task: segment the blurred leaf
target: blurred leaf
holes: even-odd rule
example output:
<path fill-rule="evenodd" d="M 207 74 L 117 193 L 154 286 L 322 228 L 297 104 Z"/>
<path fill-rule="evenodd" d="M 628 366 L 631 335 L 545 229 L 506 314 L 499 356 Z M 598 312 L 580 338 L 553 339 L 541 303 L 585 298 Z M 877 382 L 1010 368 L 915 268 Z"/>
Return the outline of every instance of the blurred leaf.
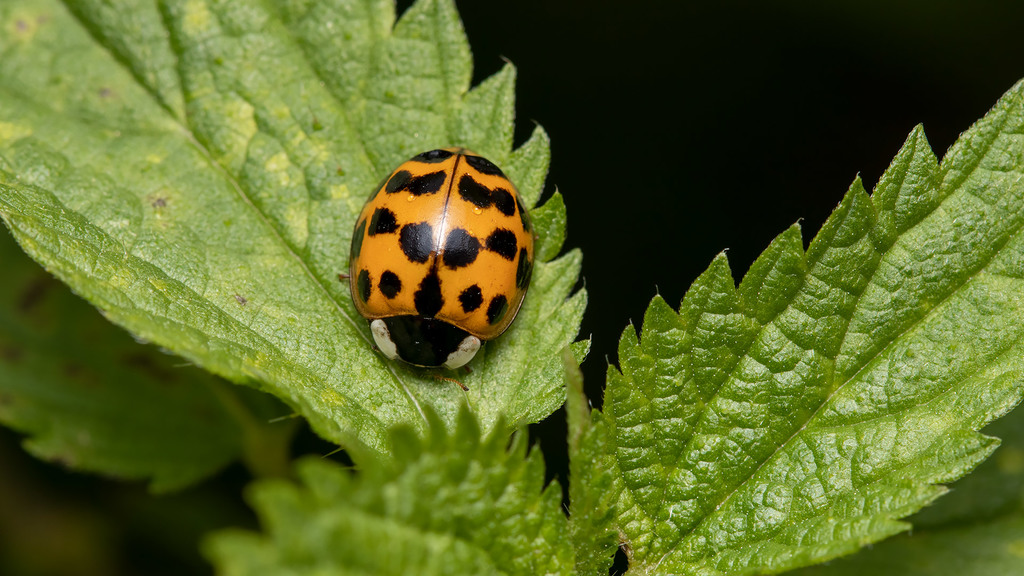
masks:
<path fill-rule="evenodd" d="M 543 458 L 537 449 L 527 454 L 525 433 L 516 435 L 509 449 L 507 436 L 496 432 L 482 438 L 477 420 L 464 409 L 451 433 L 431 414 L 432 424 L 425 439 L 404 427 L 391 435 L 393 461 L 369 460 L 357 475 L 325 460 L 308 459 L 299 463 L 302 486 L 280 480 L 257 481 L 249 494 L 264 526 L 265 535 L 236 530 L 217 533 L 207 542 L 206 551 L 222 574 L 398 574 L 523 574 L 571 574 L 572 556 L 566 520 L 560 506 L 561 492 L 555 483 L 544 488 Z"/>
<path fill-rule="evenodd" d="M 397 23 L 390 0 L 175 2 L 79 0 L 66 2 L 70 12 L 54 0 L 16 0 L 0 5 L 0 215 L 25 251 L 105 313 L 109 319 L 219 375 L 269 391 L 293 406 L 324 437 L 350 445 L 386 450 L 385 429 L 400 422 L 424 430 L 428 406 L 452 426 L 460 404 L 468 402 L 488 429 L 506 414 L 506 430 L 546 417 L 565 400 L 558 352 L 575 338 L 587 299 L 583 290 L 570 297 L 581 265 L 578 250 L 535 266 L 531 291 L 515 325 L 501 338 L 485 346 L 462 381 L 471 388 L 467 394 L 425 372 L 388 362 L 373 349 L 368 330 L 336 275 L 347 268 L 348 247 L 356 215 L 374 186 L 400 162 L 423 150 L 456 144 L 468 146 L 506 168 L 531 204 L 539 197 L 548 163 L 548 137 L 538 128 L 524 147 L 512 152 L 514 69 L 509 66 L 470 91 L 471 63 L 468 45 L 452 0 L 419 0 Z"/>
<path fill-rule="evenodd" d="M 948 529 L 901 535 L 851 557 L 838 560 L 828 565 L 812 567 L 794 572 L 794 576 L 837 576 L 870 574 L 876 576 L 957 576 L 968 574 L 991 576 L 1019 576 L 1024 570 L 1024 513 L 1017 513 L 977 524 Z"/>
<path fill-rule="evenodd" d="M 940 484 L 957 479 L 987 457 L 999 441 L 975 432 L 1021 401 L 1024 301 L 1024 83 L 1018 83 L 972 128 L 963 134 L 938 166 L 920 127 L 911 134 L 870 197 L 857 179 L 805 253 L 798 226 L 781 234 L 752 266 L 737 289 L 723 255 L 690 287 L 677 314 L 658 296 L 648 309 L 640 336 L 630 327 L 622 336 L 618 354 L 621 370 L 610 367 L 604 412 L 613 435 L 613 464 L 602 472 L 621 479 L 617 524 L 627 541 L 631 569 L 639 573 L 722 574 L 776 573 L 840 556 L 910 528 L 902 519 L 946 492 Z M 605 469 L 607 460 L 594 457 L 592 466 Z"/>
<path fill-rule="evenodd" d="M 273 458 L 276 454 L 268 439 L 287 443 L 291 426 L 269 426 L 265 422 L 282 407 L 253 391 L 232 390 L 212 376 L 136 342 L 29 260 L 5 233 L 0 239 L 0 258 L 6 278 L 0 285 L 0 422 L 29 435 L 24 446 L 36 456 L 74 468 L 125 478 L 150 478 L 153 491 L 174 490 L 209 475 L 243 455 L 247 442 L 259 443 L 260 458 Z"/>

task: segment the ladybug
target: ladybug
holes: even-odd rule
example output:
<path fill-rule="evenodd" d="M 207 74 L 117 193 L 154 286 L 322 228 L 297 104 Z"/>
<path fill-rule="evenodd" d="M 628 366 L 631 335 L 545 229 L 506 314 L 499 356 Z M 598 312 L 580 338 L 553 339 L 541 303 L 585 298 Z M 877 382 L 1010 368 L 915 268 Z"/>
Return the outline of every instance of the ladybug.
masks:
<path fill-rule="evenodd" d="M 352 297 L 359 313 L 368 320 L 373 339 L 385 356 L 418 366 L 456 369 L 470 362 L 483 342 L 500 336 L 514 320 L 525 296 L 533 269 L 534 239 L 530 218 L 516 188 L 494 163 L 462 147 L 425 151 L 399 166 L 367 200 L 355 225 L 350 253 L 349 280 Z"/>

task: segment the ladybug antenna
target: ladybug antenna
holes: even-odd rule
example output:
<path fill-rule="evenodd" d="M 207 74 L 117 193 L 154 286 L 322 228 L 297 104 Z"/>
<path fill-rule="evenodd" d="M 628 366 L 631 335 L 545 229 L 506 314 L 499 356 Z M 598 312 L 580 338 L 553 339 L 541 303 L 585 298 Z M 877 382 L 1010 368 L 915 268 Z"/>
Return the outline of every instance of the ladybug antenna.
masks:
<path fill-rule="evenodd" d="M 433 377 L 438 380 L 445 381 L 458 385 L 463 391 L 468 392 L 469 388 L 460 381 L 454 378 L 444 376 L 437 374 L 433 374 Z"/>

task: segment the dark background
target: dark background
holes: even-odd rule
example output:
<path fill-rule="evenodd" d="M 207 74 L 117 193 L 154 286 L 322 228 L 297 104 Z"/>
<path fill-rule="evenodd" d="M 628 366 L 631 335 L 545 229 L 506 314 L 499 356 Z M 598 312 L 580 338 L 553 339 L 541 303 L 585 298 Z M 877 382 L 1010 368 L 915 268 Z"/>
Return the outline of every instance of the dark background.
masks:
<path fill-rule="evenodd" d="M 690 284 L 722 250 L 727 250 L 737 281 L 772 239 L 797 220 L 803 224 L 805 242 L 812 238 L 858 173 L 870 191 L 913 127 L 921 122 L 938 156 L 1024 74 L 1024 3 L 929 1 L 721 2 L 565 0 L 463 1 L 459 4 L 476 62 L 475 83 L 498 70 L 506 57 L 518 67 L 517 144 L 527 138 L 536 121 L 550 133 L 553 153 L 547 188 L 557 186 L 567 203 L 569 222 L 568 246 L 584 250 L 583 276 L 591 299 L 581 335 L 593 337 L 593 352 L 585 367 L 589 383 L 604 382 L 605 355 L 613 359 L 619 334 L 630 321 L 638 323 L 656 291 L 675 307 Z"/>
<path fill-rule="evenodd" d="M 1023 74 L 1024 2 L 951 0 L 795 2 L 719 2 L 571 0 L 461 0 L 459 4 L 476 63 L 475 83 L 500 69 L 506 57 L 519 68 L 517 144 L 526 139 L 536 120 L 550 133 L 553 153 L 548 188 L 563 192 L 570 216 L 567 246 L 584 250 L 583 278 L 591 300 L 580 334 L 593 339 L 592 354 L 584 365 L 590 397 L 598 405 L 607 362 L 614 361 L 619 334 L 631 321 L 638 323 L 656 291 L 675 307 L 689 285 L 717 253 L 727 249 L 737 281 L 773 237 L 798 220 L 809 242 L 858 173 L 870 190 L 915 124 L 922 123 L 938 156 Z M 32 460 L 19 451 L 15 434 L 0 430 L 0 489 L 43 503 L 50 539 L 56 529 L 84 539 L 83 549 L 60 561 L 52 549 L 39 550 L 40 565 L 26 568 L 30 574 L 176 574 L 209 571 L 196 554 L 195 537 L 212 524 L 253 522 L 237 496 L 247 476 L 236 466 L 208 484 L 170 498 L 150 499 L 141 484 L 125 484 L 73 473 Z M 532 430 L 547 454 L 554 474 L 564 475 L 564 417 L 561 412 Z M 0 514 L 0 528 L 32 529 L 32 525 Z M 301 452 L 323 449 L 308 433 L 298 446 Z M 18 541 L 0 537 L 0 553 L 10 552 Z"/>
<path fill-rule="evenodd" d="M 858 174 L 870 191 L 915 125 L 921 122 L 938 158 L 1024 74 L 1024 2 L 931 0 L 796 2 L 695 2 L 651 0 L 461 1 L 459 5 L 476 63 L 474 83 L 499 70 L 505 57 L 518 67 L 517 144 L 528 137 L 536 120 L 552 139 L 552 162 L 547 184 L 564 194 L 569 220 L 567 246 L 583 249 L 583 279 L 591 300 L 580 334 L 593 340 L 592 353 L 583 366 L 588 396 L 599 407 L 608 362 L 615 362 L 618 337 L 631 322 L 639 328 L 649 300 L 659 292 L 673 308 L 715 255 L 726 249 L 737 281 L 774 237 L 799 220 L 807 245 Z M 563 481 L 566 468 L 564 412 L 560 411 L 532 430 L 548 457 L 549 471 Z"/>

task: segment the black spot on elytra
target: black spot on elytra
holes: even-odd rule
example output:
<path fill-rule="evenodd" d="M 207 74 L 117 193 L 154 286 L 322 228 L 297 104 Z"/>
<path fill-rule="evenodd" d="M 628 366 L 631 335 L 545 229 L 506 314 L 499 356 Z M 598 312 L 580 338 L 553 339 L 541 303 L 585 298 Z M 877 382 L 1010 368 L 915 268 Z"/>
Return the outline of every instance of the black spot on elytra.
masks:
<path fill-rule="evenodd" d="M 449 151 L 441 149 L 435 149 L 420 154 L 414 157 L 412 160 L 426 163 L 439 163 L 451 157 L 453 153 Z"/>
<path fill-rule="evenodd" d="M 443 256 L 443 262 L 448 267 L 454 269 L 472 264 L 476 259 L 481 246 L 479 240 L 460 227 L 451 231 L 446 239 Z"/>
<path fill-rule="evenodd" d="M 357 291 L 360 298 L 365 304 L 370 297 L 372 286 L 368 270 L 364 269 L 359 272 L 357 279 Z"/>
<path fill-rule="evenodd" d="M 511 262 L 515 257 L 518 247 L 516 236 L 511 230 L 500 228 L 492 232 L 488 237 L 486 241 L 486 246 L 488 250 L 496 253 Z"/>
<path fill-rule="evenodd" d="M 529 218 L 525 209 L 518 194 L 515 194 L 515 201 L 523 227 L 526 232 L 530 232 L 532 227 Z"/>
<path fill-rule="evenodd" d="M 488 208 L 492 203 L 490 190 L 477 182 L 470 175 L 465 175 L 460 179 L 459 186 L 459 195 L 465 200 L 475 205 L 480 208 Z"/>
<path fill-rule="evenodd" d="M 432 271 L 421 282 L 418 289 L 414 294 L 414 304 L 418 314 L 425 317 L 433 317 L 440 311 L 443 306 L 444 302 L 441 292 L 440 281 L 436 273 Z"/>
<path fill-rule="evenodd" d="M 504 177 L 504 173 L 493 163 L 485 158 L 479 156 L 467 155 L 466 154 L 465 159 L 468 164 L 475 169 L 480 172 L 487 175 L 495 175 Z"/>
<path fill-rule="evenodd" d="M 503 295 L 498 295 L 493 298 L 488 306 L 487 313 L 488 322 L 492 325 L 496 324 L 501 321 L 508 309 L 508 303 L 506 297 Z"/>
<path fill-rule="evenodd" d="M 399 170 L 392 174 L 391 178 L 388 181 L 384 189 L 387 194 L 393 194 L 404 188 L 409 182 L 412 177 L 411 173 L 405 170 Z"/>
<path fill-rule="evenodd" d="M 433 194 L 439 191 L 447 178 L 447 174 L 443 171 L 434 172 L 409 178 L 402 187 L 395 189 L 393 192 L 389 191 L 391 193 L 406 191 L 413 195 L 418 196 L 429 194 Z"/>
<path fill-rule="evenodd" d="M 482 305 L 482 293 L 480 287 L 474 284 L 461 292 L 459 299 L 463 311 L 468 313 L 476 310 Z"/>
<path fill-rule="evenodd" d="M 357 224 L 353 237 L 350 252 L 350 261 L 354 261 L 358 258 L 360 254 L 366 227 L 366 220 L 364 219 Z"/>
<path fill-rule="evenodd" d="M 425 263 L 428 259 L 434 250 L 434 240 L 432 227 L 429 223 L 421 222 L 420 223 L 408 224 L 402 227 L 399 237 L 399 242 L 402 249 L 407 258 L 411 261 L 419 263 Z"/>
<path fill-rule="evenodd" d="M 528 284 L 532 273 L 532 262 L 529 260 L 526 248 L 521 248 L 519 254 L 519 261 L 517 266 L 516 279 L 516 287 L 523 290 Z"/>
<path fill-rule="evenodd" d="M 401 290 L 402 286 L 400 279 L 395 273 L 389 270 L 385 270 L 382 274 L 378 284 L 379 289 L 386 298 L 391 299 L 395 297 Z"/>
<path fill-rule="evenodd" d="M 369 235 L 373 236 L 377 234 L 388 234 L 393 232 L 398 229 L 396 217 L 393 212 L 386 208 L 377 208 L 370 219 L 369 226 Z"/>
<path fill-rule="evenodd" d="M 493 202 L 500 212 L 507 216 L 511 216 L 514 215 L 516 206 L 514 197 L 509 191 L 503 188 L 497 188 L 491 191 L 492 200 Z"/>

